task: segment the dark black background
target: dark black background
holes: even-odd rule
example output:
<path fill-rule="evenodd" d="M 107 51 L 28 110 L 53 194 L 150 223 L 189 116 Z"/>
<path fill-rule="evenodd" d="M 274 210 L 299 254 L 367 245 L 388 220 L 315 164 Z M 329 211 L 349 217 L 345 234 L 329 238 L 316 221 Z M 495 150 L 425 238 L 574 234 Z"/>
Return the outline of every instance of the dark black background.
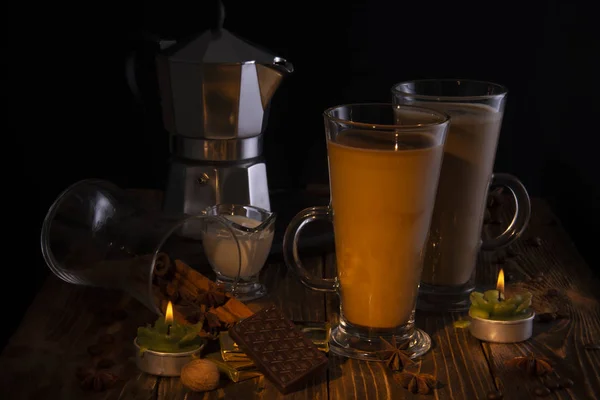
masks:
<path fill-rule="evenodd" d="M 346 1 L 290 2 L 268 0 L 259 2 L 227 1 L 226 29 L 266 47 L 295 64 L 296 72 L 283 84 L 273 100 L 265 148 L 270 188 L 298 188 L 309 182 L 327 182 L 325 147 L 321 111 L 340 102 L 387 101 L 392 83 L 417 78 L 454 77 L 488 80 L 507 85 L 509 94 L 495 170 L 519 175 L 533 196 L 547 197 L 590 266 L 595 267 L 600 184 L 598 177 L 599 64 L 598 57 L 600 34 L 591 3 L 584 1 L 546 2 Z M 143 47 L 142 31 L 177 39 L 201 31 L 214 22 L 215 8 L 212 0 L 191 3 L 164 2 L 151 6 L 134 3 L 86 2 L 71 5 L 15 3 L 9 6 L 4 51 L 4 96 L 8 110 L 4 134 L 10 141 L 3 147 L 5 171 L 4 198 L 10 200 L 4 209 L 11 223 L 5 232 L 2 299 L 4 336 L 10 336 L 48 272 L 38 248 L 41 219 L 60 190 L 80 179 L 99 176 L 123 186 L 163 188 L 167 170 L 168 144 L 156 103 L 150 102 L 147 114 L 134 101 L 125 83 L 124 62 L 130 51 Z M 152 67 L 140 70 L 146 95 L 153 100 Z"/>

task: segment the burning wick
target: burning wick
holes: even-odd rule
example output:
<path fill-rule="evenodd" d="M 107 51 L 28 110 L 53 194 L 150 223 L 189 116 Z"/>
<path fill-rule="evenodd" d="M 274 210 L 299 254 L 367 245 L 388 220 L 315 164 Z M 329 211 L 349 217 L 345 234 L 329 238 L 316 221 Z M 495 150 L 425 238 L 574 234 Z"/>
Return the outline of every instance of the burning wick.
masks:
<path fill-rule="evenodd" d="M 505 300 L 505 296 L 504 294 L 505 288 L 504 273 L 502 268 L 501 268 L 498 275 L 497 285 L 496 287 L 499 293 L 499 299 L 497 300 L 501 301 Z"/>
<path fill-rule="evenodd" d="M 166 309 L 165 316 L 165 324 L 167 324 L 167 336 L 169 336 L 171 332 L 171 327 L 173 323 L 173 307 L 171 301 L 169 301 Z"/>

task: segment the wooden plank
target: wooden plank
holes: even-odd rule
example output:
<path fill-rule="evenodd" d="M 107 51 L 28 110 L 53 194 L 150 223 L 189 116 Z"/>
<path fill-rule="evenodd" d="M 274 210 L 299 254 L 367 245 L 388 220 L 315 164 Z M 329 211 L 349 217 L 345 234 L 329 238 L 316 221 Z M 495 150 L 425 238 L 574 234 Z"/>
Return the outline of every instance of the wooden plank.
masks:
<path fill-rule="evenodd" d="M 372 363 L 349 359 L 344 358 L 330 353 L 329 360 L 329 399 L 393 399 L 418 398 L 402 388 L 394 381 L 388 368 L 382 363 Z"/>
<path fill-rule="evenodd" d="M 467 329 L 455 328 L 453 323 L 460 319 L 465 319 L 465 316 L 458 313 L 439 315 L 423 313 L 417 316 L 417 324 L 430 335 L 434 343 L 430 352 L 423 357 L 424 371 L 438 377 L 439 382 L 444 386 L 438 392 L 437 397 L 442 398 L 459 398 L 472 399 L 485 398 L 488 392 L 495 389 L 495 383 L 489 371 L 488 363 L 479 341 L 470 335 Z"/>
<path fill-rule="evenodd" d="M 140 375 L 132 360 L 134 349 L 131 342 L 135 336 L 137 327 L 155 318 L 149 310 L 123 294 L 100 289 L 68 284 L 51 275 L 28 310 L 19 327 L 0 356 L 0 392 L 10 399 L 75 399 L 83 397 L 93 399 L 117 399 L 122 393 L 137 393 L 137 398 L 151 398 L 154 392 L 154 378 Z M 92 366 L 102 358 L 112 359 L 116 364 L 109 370 L 120 378 L 111 389 L 100 393 L 83 391 L 75 374 L 79 366 Z M 104 347 L 103 353 L 93 357 L 88 354 L 89 347 L 97 343 L 102 334 L 111 334 L 115 342 Z M 132 379 L 138 384 L 137 390 L 133 384 L 123 388 Z M 115 317 L 114 310 L 119 310 L 121 317 Z M 144 390 L 150 395 L 146 397 L 141 394 Z"/>
<path fill-rule="evenodd" d="M 496 389 L 489 371 L 487 361 L 478 340 L 472 337 L 467 330 L 454 328 L 453 322 L 462 317 L 458 314 L 416 313 L 416 325 L 428 333 L 433 341 L 432 350 L 420 358 L 421 372 L 431 374 L 437 378 L 442 387 L 435 391 L 435 397 L 439 399 L 475 399 L 484 398 L 490 390 Z M 330 354 L 330 378 L 329 387 L 330 399 L 364 398 L 375 399 L 393 399 L 432 398 L 428 395 L 422 396 L 414 395 L 394 381 L 392 376 L 383 363 L 348 360 Z M 333 323 L 338 319 L 339 303 L 337 295 L 328 295 L 327 302 L 328 312 Z M 326 259 L 326 275 L 332 277 L 335 273 L 335 255 L 328 255 Z"/>
<path fill-rule="evenodd" d="M 157 378 L 141 372 L 127 381 L 118 397 L 119 400 L 154 400 L 156 396 L 158 382 Z M 111 398 L 115 398 L 112 395 Z"/>
<path fill-rule="evenodd" d="M 532 219 L 525 236 L 512 247 L 511 254 L 517 254 L 502 265 L 509 275 L 517 276 L 511 284 L 518 290 L 528 290 L 533 293 L 536 312 L 558 311 L 565 314 L 566 318 L 546 323 L 535 322 L 533 338 L 523 344 L 483 344 L 493 373 L 501 386 L 506 398 L 524 398 L 541 385 L 541 380 L 534 378 L 524 379 L 521 374 L 505 366 L 504 362 L 518 356 L 532 354 L 550 359 L 556 371 L 552 376 L 572 379 L 575 383 L 574 388 L 555 392 L 555 398 L 584 398 L 597 399 L 600 393 L 600 351 L 585 349 L 586 344 L 597 343 L 600 335 L 600 305 L 598 297 L 598 282 L 545 202 L 534 199 L 532 209 Z M 504 221 L 510 212 L 508 207 L 501 211 Z M 502 257 L 506 252 L 496 252 L 495 257 Z M 487 276 L 490 285 L 495 277 Z M 489 255 L 488 261 L 494 260 L 494 255 Z M 533 238 L 539 238 L 536 244 Z"/>
<path fill-rule="evenodd" d="M 158 393 L 158 400 L 201 399 L 221 399 L 225 398 L 244 399 L 327 399 L 327 372 L 323 372 L 306 385 L 304 389 L 284 396 L 266 379 L 262 377 L 252 379 L 238 383 L 234 383 L 222 380 L 219 389 L 204 393 L 197 393 L 189 392 L 180 382 L 179 378 L 160 379 Z M 326 321 L 324 295 L 305 288 L 292 273 L 288 272 L 286 267 L 280 263 L 271 263 L 266 266 L 261 278 L 268 288 L 268 295 L 263 298 L 249 304 L 254 310 L 273 304 L 281 308 L 289 319 L 300 321 Z M 323 270 L 322 257 L 318 257 L 305 260 L 305 266 L 318 276 L 322 276 Z"/>

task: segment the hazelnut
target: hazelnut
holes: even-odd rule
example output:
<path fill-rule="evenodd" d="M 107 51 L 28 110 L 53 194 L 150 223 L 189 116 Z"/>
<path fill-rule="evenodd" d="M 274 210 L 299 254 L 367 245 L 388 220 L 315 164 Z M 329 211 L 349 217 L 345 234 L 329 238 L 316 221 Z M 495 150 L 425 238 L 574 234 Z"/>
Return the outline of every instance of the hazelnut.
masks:
<path fill-rule="evenodd" d="M 219 383 L 220 375 L 217 366 L 211 361 L 204 359 L 198 359 L 190 362 L 182 368 L 180 378 L 182 384 L 191 390 L 197 392 L 209 391 L 217 388 Z"/>

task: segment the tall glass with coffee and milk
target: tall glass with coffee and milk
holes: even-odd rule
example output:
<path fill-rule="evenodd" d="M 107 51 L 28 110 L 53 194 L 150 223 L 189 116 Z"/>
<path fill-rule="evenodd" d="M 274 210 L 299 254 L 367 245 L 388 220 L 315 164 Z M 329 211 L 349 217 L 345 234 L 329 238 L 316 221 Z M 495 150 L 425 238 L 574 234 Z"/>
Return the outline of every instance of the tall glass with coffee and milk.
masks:
<path fill-rule="evenodd" d="M 418 309 L 444 311 L 462 311 L 469 307 L 469 296 L 475 285 L 475 269 L 478 251 L 493 249 L 507 245 L 519 237 L 528 224 L 530 213 L 530 201 L 526 190 L 518 179 L 508 174 L 494 174 L 493 169 L 497 145 L 503 117 L 507 91 L 502 85 L 486 82 L 463 80 L 437 80 L 433 79 L 398 83 L 392 89 L 394 103 L 404 105 L 415 105 L 435 109 L 451 116 L 450 127 L 444 148 L 444 156 L 426 253 L 418 303 Z M 516 210 L 512 222 L 500 236 L 489 240 L 482 240 L 482 227 L 488 191 L 491 186 L 504 186 L 515 196 Z"/>

